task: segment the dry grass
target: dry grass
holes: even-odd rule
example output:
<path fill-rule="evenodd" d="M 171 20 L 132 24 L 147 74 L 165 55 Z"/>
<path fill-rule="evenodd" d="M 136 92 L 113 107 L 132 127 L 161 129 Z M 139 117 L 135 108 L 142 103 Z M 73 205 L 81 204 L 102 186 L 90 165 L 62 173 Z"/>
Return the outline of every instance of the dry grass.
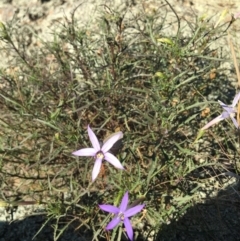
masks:
<path fill-rule="evenodd" d="M 145 196 L 146 211 L 133 220 L 137 240 L 142 240 L 153 229 L 157 240 L 157 233 L 163 225 L 181 218 L 188 208 L 202 201 L 199 191 L 207 192 L 206 188 L 214 184 L 208 181 L 214 176 L 221 184 L 218 189 L 224 188 L 222 184 L 226 178 L 220 174 L 227 171 L 238 173 L 238 139 L 233 130 L 233 126 L 225 121 L 211 130 L 200 140 L 194 143 L 198 132 L 205 122 L 221 110 L 214 108 L 217 98 L 229 103 L 236 91 L 220 68 L 221 63 L 225 61 L 224 56 L 220 56 L 219 50 L 208 47 L 217 39 L 226 35 L 226 30 L 232 23 L 217 24 L 212 20 L 204 19 L 191 23 L 192 35 L 185 38 L 179 21 L 179 30 L 172 36 L 161 36 L 166 18 L 156 11 L 153 16 L 145 15 L 137 16 L 129 22 L 125 22 L 124 14 L 112 11 L 108 19 L 104 13 L 99 25 L 100 32 L 95 34 L 86 29 L 79 29 L 74 22 L 64 24 L 60 35 L 55 32 L 55 41 L 42 43 L 43 47 L 36 50 L 28 55 L 24 42 L 17 42 L 20 33 L 10 31 L 11 26 L 1 26 L 1 40 L 7 43 L 10 56 L 16 56 L 10 68 L 0 70 L 1 82 L 5 86 L 0 89 L 1 124 L 0 129 L 1 136 L 0 143 L 1 157 L 0 161 L 1 199 L 8 201 L 33 201 L 46 204 L 46 223 L 54 221 L 56 225 L 53 240 L 57 240 L 67 227 L 77 222 L 76 232 L 89 232 L 93 240 L 121 240 L 121 227 L 107 234 L 103 229 L 110 217 L 99 211 L 98 203 L 118 203 L 125 191 L 129 189 L 132 201 Z M 120 171 L 105 163 L 96 182 L 91 183 L 91 174 L 94 161 L 90 158 L 75 158 L 71 153 L 75 150 L 89 146 L 86 128 L 89 123 L 102 141 L 110 133 L 121 130 L 124 134 L 123 146 L 117 155 L 127 170 Z M 60 230 L 58 224 L 65 223 Z"/>

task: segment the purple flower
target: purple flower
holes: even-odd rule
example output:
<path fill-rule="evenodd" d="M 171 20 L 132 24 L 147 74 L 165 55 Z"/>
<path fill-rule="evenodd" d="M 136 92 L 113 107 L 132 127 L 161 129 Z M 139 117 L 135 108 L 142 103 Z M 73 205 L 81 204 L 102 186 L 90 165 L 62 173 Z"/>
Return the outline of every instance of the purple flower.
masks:
<path fill-rule="evenodd" d="M 230 104 L 229 106 L 220 101 L 218 101 L 222 108 L 223 108 L 223 112 L 217 117 L 205 125 L 201 130 L 204 130 L 208 128 L 214 124 L 215 124 L 225 119 L 230 117 L 234 124 L 236 128 L 239 128 L 239 125 L 236 119 L 234 118 L 237 112 L 236 108 L 235 107 L 237 104 L 240 98 L 240 91 L 234 98 L 234 99 L 231 106 Z"/>
<path fill-rule="evenodd" d="M 124 168 L 118 159 L 112 154 L 109 151 L 112 147 L 119 139 L 123 137 L 123 133 L 122 132 L 118 132 L 110 137 L 105 143 L 101 146 L 96 136 L 88 124 L 88 134 L 93 147 L 94 148 L 84 148 L 74 152 L 71 154 L 78 156 L 91 156 L 95 158 L 95 162 L 92 173 L 92 181 L 94 181 L 98 175 L 100 171 L 101 165 L 103 160 L 106 160 L 117 168 L 121 169 L 125 169 Z"/>
<path fill-rule="evenodd" d="M 126 229 L 127 233 L 128 236 L 131 241 L 133 240 L 133 229 L 131 224 L 129 218 L 130 217 L 136 214 L 142 210 L 145 205 L 137 205 L 133 207 L 129 206 L 128 205 L 128 193 L 127 191 L 124 195 L 120 205 L 119 208 L 112 205 L 105 204 L 101 205 L 99 205 L 100 209 L 107 212 L 114 213 L 115 215 L 114 217 L 106 227 L 106 230 L 110 230 L 114 228 L 121 222 L 123 222 Z"/>

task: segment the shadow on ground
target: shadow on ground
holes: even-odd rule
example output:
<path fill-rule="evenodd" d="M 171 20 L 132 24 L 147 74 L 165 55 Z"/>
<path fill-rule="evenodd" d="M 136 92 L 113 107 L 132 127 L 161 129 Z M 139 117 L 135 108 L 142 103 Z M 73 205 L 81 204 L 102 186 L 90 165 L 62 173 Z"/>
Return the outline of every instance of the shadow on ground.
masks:
<path fill-rule="evenodd" d="M 201 204 L 197 204 L 193 207 L 189 209 L 183 217 L 177 221 L 173 222 L 169 225 L 164 225 L 158 234 L 154 241 L 223 241 L 235 241 L 240 240 L 240 185 L 230 186 L 225 190 L 219 192 L 217 197 L 209 199 L 205 203 Z"/>
<path fill-rule="evenodd" d="M 55 223 L 53 222 L 48 223 L 45 227 L 41 228 L 44 223 L 45 223 L 46 219 L 45 215 L 39 215 L 33 216 L 28 217 L 23 220 L 19 221 L 14 221 L 10 223 L 4 222 L 0 222 L 0 241 L 54 241 L 54 227 Z M 69 227 L 60 237 L 57 241 L 92 241 L 92 233 L 86 230 L 82 231 L 81 229 L 77 229 L 77 222 L 73 223 Z M 63 222 L 59 225 L 59 229 L 63 228 L 63 226 L 67 223 Z M 38 235 L 33 236 L 41 229 Z"/>

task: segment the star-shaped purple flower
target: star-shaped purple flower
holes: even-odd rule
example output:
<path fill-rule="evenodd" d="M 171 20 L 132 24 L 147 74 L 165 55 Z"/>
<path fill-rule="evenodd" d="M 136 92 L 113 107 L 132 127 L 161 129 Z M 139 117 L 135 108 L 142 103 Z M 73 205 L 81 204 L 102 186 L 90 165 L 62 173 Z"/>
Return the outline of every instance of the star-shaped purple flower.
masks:
<path fill-rule="evenodd" d="M 106 230 L 110 230 L 114 228 L 121 222 L 123 222 L 126 229 L 127 233 L 128 236 L 131 241 L 133 240 L 133 229 L 131 224 L 129 218 L 130 217 L 136 214 L 142 210 L 145 205 L 137 205 L 133 207 L 129 206 L 128 205 L 128 193 L 127 191 L 124 195 L 120 205 L 119 208 L 112 205 L 105 204 L 99 205 L 100 209 L 107 212 L 114 213 L 115 215 L 114 217 L 106 227 Z"/>
<path fill-rule="evenodd" d="M 234 124 L 236 128 L 239 128 L 239 125 L 236 119 L 234 118 L 237 112 L 236 108 L 235 107 L 237 104 L 240 98 L 240 91 L 234 98 L 232 105 L 227 105 L 220 101 L 218 101 L 221 106 L 222 107 L 224 111 L 217 117 L 208 123 L 202 128 L 200 129 L 203 130 L 207 129 L 211 126 L 225 119 L 230 117 Z"/>
<path fill-rule="evenodd" d="M 91 156 L 95 158 L 95 162 L 92 173 L 92 181 L 94 181 L 98 175 L 100 171 L 101 165 L 103 160 L 106 160 L 117 168 L 121 169 L 125 169 L 124 168 L 118 159 L 112 154 L 109 151 L 112 147 L 119 139 L 123 137 L 123 133 L 122 132 L 118 132 L 114 134 L 101 146 L 96 136 L 88 124 L 88 134 L 93 147 L 94 148 L 84 148 L 74 152 L 71 154 L 78 156 Z"/>

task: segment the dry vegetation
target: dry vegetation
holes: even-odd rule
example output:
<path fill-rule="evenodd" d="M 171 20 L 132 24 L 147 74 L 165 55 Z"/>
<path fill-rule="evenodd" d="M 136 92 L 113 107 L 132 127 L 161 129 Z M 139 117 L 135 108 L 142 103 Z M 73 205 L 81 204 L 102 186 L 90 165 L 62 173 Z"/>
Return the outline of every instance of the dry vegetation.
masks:
<path fill-rule="evenodd" d="M 129 190 L 132 201 L 144 197 L 145 211 L 132 220 L 137 240 L 146 240 L 149 236 L 156 240 L 161 240 L 164 225 L 179 220 L 189 208 L 210 198 L 213 192 L 223 188 L 229 177 L 220 174 L 227 172 L 238 174 L 239 170 L 238 134 L 231 122 L 225 121 L 213 128 L 195 142 L 199 129 L 221 111 L 216 102 L 219 98 L 226 103 L 230 103 L 236 92 L 221 67 L 226 60 L 219 48 L 212 49 L 212 45 L 217 39 L 225 37 L 234 19 L 217 24 L 211 19 L 197 19 L 192 23 L 180 24 L 176 14 L 176 22 L 179 27 L 173 36 L 165 36 L 163 31 L 167 15 L 163 15 L 156 11 L 152 15 L 146 14 L 136 16 L 130 21 L 125 21 L 124 14 L 112 9 L 111 14 L 103 12 L 99 24 L 100 33 L 94 33 L 84 28 L 79 28 L 72 17 L 72 21 L 63 23 L 61 33 L 55 33 L 54 41 L 42 42 L 40 47 L 29 53 L 22 33 L 6 25 L 1 25 L 1 41 L 6 42 L 10 56 L 15 56 L 9 68 L 0 70 L 1 85 L 0 96 L 1 115 L 0 120 L 1 145 L 0 174 L 1 198 L 7 202 L 33 202 L 45 204 L 47 212 L 45 225 L 53 221 L 55 231 L 52 240 L 57 240 L 64 230 L 74 224 L 75 230 L 91 240 L 125 240 L 124 230 L 120 228 L 108 233 L 103 229 L 110 217 L 99 210 L 98 203 L 118 203 L 124 193 Z M 86 129 L 88 123 L 102 140 L 112 133 L 120 130 L 124 133 L 123 144 L 117 155 L 127 171 L 120 171 L 105 163 L 97 180 L 92 184 L 91 177 L 93 158 L 76 158 L 71 153 L 76 150 L 90 145 Z M 184 36 L 184 25 L 188 25 L 192 31 L 189 37 Z M 204 200 L 200 193 L 205 193 Z"/>

